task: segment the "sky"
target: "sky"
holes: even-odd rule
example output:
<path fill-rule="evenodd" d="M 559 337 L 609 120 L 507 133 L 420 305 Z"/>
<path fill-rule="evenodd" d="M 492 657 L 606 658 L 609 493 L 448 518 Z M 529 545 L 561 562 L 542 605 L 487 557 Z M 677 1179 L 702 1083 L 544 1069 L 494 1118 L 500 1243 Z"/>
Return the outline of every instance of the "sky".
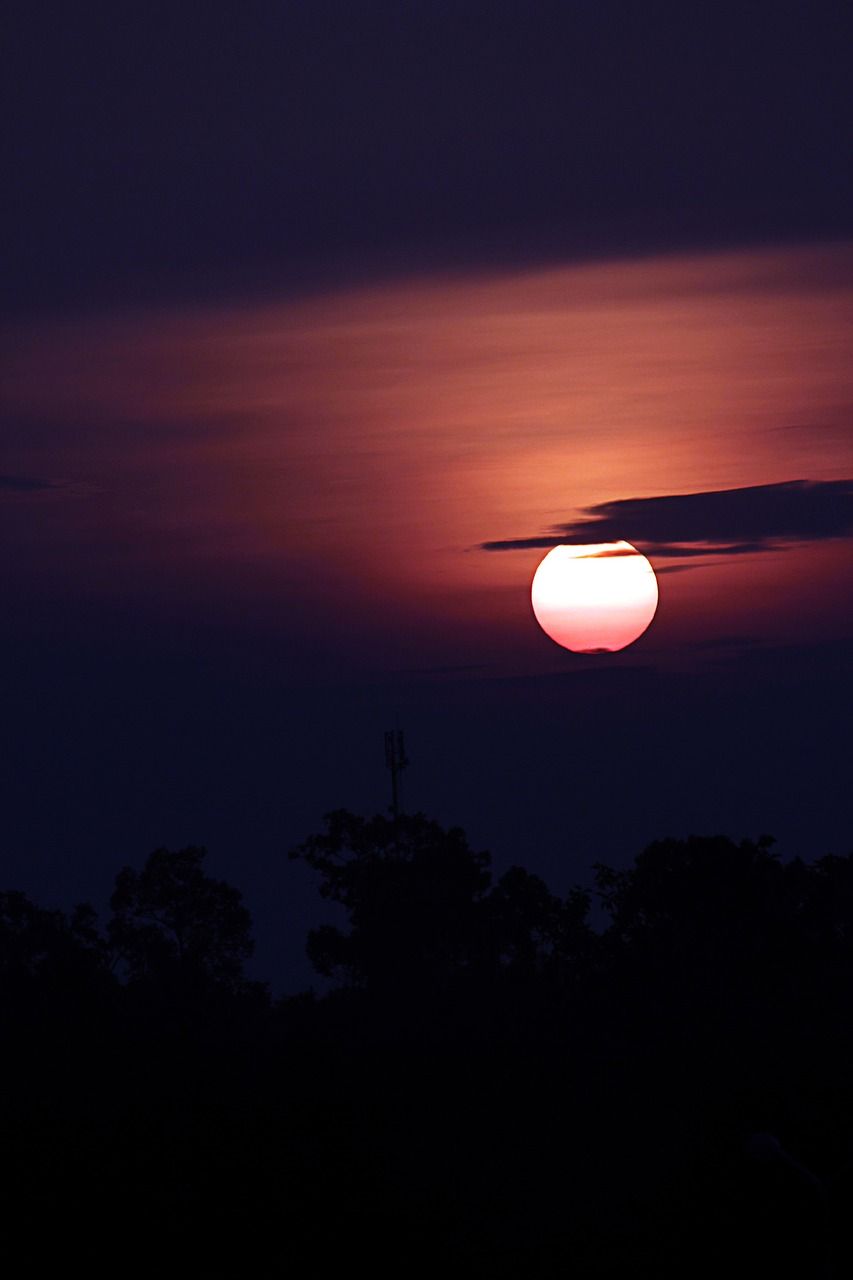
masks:
<path fill-rule="evenodd" d="M 853 641 L 853 376 L 850 356 L 853 274 L 845 6 L 489 3 L 316 3 L 82 8 L 13 6 L 6 58 L 4 249 L 0 495 L 6 884 L 57 906 L 88 896 L 103 906 L 115 871 L 160 846 L 207 845 L 211 869 L 241 888 L 257 922 L 257 972 L 284 990 L 310 981 L 301 945 L 318 912 L 307 872 L 284 855 L 337 806 L 373 813 L 389 803 L 382 731 L 401 725 L 410 758 L 403 803 L 465 830 L 501 870 L 518 861 L 564 892 L 599 860 L 625 865 L 656 836 L 774 833 L 784 857 L 850 851 L 848 783 Z M 529 582 L 549 547 L 627 539 L 646 554 L 657 572 L 661 603 L 649 631 L 618 655 L 573 655 L 551 643 L 532 619 Z"/>

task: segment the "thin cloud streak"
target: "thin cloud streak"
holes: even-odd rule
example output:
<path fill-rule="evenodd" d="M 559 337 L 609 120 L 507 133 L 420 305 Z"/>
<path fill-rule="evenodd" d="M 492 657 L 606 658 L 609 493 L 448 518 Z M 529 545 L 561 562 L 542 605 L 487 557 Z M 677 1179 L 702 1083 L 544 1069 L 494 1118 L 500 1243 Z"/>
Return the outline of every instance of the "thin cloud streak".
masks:
<path fill-rule="evenodd" d="M 0 493 L 31 493 L 49 490 L 55 487 L 54 482 L 34 477 L 10 475 L 0 475 Z"/>

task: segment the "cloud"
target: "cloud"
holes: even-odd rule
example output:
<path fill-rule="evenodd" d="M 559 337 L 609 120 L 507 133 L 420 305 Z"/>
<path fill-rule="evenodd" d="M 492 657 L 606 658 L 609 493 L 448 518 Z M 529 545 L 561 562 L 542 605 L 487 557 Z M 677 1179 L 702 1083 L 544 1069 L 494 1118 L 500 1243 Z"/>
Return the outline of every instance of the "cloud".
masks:
<path fill-rule="evenodd" d="M 30 498 L 40 502 L 43 495 L 50 495 L 45 500 L 56 498 L 62 500 L 68 499 L 87 498 L 101 491 L 99 486 L 90 481 L 61 478 L 50 479 L 41 477 L 3 474 L 0 478 L 0 502 L 5 498 L 11 503 L 26 502 Z"/>
<path fill-rule="evenodd" d="M 636 553 L 629 546 L 621 547 L 617 546 L 604 549 L 597 549 L 575 558 L 580 560 L 595 559 L 624 558 L 633 556 Z"/>
<path fill-rule="evenodd" d="M 821 481 L 792 480 L 787 482 L 733 489 L 645 498 L 618 499 L 583 509 L 580 519 L 555 527 L 551 532 L 531 537 L 484 542 L 479 549 L 490 551 L 549 548 L 567 542 L 583 543 L 627 540 L 652 557 L 680 559 L 716 555 L 741 555 L 776 549 L 791 543 L 853 536 L 853 480 Z"/>
<path fill-rule="evenodd" d="M 46 491 L 55 487 L 52 481 L 32 477 L 8 475 L 0 475 L 0 493 L 17 493 Z"/>

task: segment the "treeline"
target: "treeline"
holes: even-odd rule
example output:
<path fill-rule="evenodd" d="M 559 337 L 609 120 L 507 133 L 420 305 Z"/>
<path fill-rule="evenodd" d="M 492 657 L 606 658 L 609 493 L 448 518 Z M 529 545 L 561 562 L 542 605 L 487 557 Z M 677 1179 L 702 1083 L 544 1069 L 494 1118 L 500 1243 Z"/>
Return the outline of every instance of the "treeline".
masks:
<path fill-rule="evenodd" d="M 322 925 L 307 936 L 309 956 L 332 990 L 277 1000 L 244 973 L 252 949 L 251 921 L 236 889 L 206 874 L 203 849 L 156 850 L 140 870 L 121 870 L 103 923 L 87 905 L 68 913 L 42 909 L 18 892 L 0 893 L 0 1011 L 3 1033 L 2 1149 L 9 1189 L 2 1206 L 35 1271 L 118 1233 L 126 1253 L 109 1256 L 114 1268 L 153 1265 L 274 1275 L 290 1269 L 322 1275 L 365 1265 L 375 1274 L 582 1276 L 843 1275 L 849 1266 L 853 1133 L 853 856 L 781 863 L 768 840 L 694 839 L 653 843 L 626 871 L 597 865 L 592 892 L 578 888 L 562 899 L 520 866 L 494 879 L 488 854 L 421 815 L 364 818 L 340 810 L 290 856 L 306 861 L 347 925 Z M 604 909 L 604 925 L 589 923 L 594 895 Z"/>

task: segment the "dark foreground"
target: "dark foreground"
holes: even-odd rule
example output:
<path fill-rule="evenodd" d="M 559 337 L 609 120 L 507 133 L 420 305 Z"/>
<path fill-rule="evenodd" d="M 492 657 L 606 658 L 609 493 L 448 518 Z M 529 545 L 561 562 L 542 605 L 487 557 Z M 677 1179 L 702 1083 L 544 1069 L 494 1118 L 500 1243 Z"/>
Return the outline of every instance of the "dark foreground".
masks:
<path fill-rule="evenodd" d="M 590 929 L 586 893 L 560 900 L 520 868 L 492 884 L 487 857 L 420 816 L 364 820 L 340 813 L 297 853 L 317 870 L 322 892 L 345 907 L 349 927 L 314 930 L 308 944 L 317 968 L 339 985 L 322 1000 L 307 994 L 277 1002 L 242 976 L 251 925 L 235 890 L 205 876 L 201 850 L 154 854 L 143 871 L 119 875 L 111 919 L 101 926 L 85 908 L 67 916 L 41 910 L 17 893 L 0 894 L 3 1089 L 0 1116 L 7 1189 L 2 1204 L 7 1245 L 25 1249 L 28 1273 L 76 1265 L 96 1274 L 136 1272 L 339 1276 L 364 1265 L 375 1275 L 525 1276 L 842 1276 L 850 1272 L 853 1165 L 853 857 L 780 864 L 767 842 L 734 844 L 723 838 L 654 844 L 625 874 L 599 867 L 596 883 L 611 922 L 604 932 Z"/>

